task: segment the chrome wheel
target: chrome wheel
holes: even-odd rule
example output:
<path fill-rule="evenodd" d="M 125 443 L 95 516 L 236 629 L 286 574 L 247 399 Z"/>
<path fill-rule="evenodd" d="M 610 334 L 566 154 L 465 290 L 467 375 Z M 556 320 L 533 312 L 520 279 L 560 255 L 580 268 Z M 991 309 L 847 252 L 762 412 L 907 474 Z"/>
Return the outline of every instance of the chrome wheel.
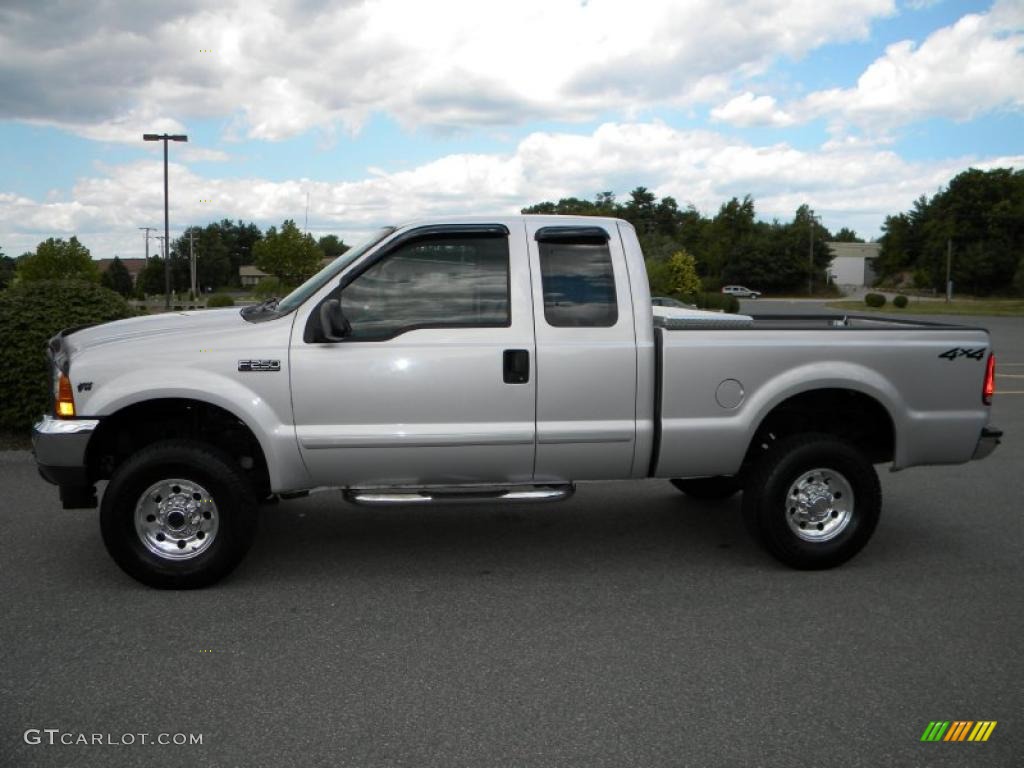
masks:
<path fill-rule="evenodd" d="M 800 539 L 811 542 L 824 542 L 836 537 L 848 526 L 852 518 L 854 507 L 854 496 L 851 484 L 842 474 L 831 469 L 817 468 L 803 473 L 790 485 L 786 499 L 786 521 L 793 533 Z"/>
<path fill-rule="evenodd" d="M 171 560 L 187 560 L 197 556 L 209 548 L 216 536 L 219 524 L 219 519 L 217 507 L 209 491 L 194 481 L 182 479 L 166 479 L 153 484 L 139 497 L 135 509 L 134 521 L 137 535 L 147 549 L 159 557 Z"/>

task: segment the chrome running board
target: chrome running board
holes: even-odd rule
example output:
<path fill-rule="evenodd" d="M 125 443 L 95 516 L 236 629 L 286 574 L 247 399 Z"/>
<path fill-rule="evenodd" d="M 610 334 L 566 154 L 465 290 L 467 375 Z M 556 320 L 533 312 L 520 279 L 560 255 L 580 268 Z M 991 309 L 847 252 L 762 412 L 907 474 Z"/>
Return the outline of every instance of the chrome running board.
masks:
<path fill-rule="evenodd" d="M 370 506 L 465 503 L 516 502 L 520 503 L 561 501 L 573 496 L 575 485 L 518 486 L 495 488 L 475 486 L 460 488 L 426 488 L 416 489 L 396 488 L 392 489 L 358 488 L 347 489 L 343 492 L 346 500 L 355 504 Z"/>

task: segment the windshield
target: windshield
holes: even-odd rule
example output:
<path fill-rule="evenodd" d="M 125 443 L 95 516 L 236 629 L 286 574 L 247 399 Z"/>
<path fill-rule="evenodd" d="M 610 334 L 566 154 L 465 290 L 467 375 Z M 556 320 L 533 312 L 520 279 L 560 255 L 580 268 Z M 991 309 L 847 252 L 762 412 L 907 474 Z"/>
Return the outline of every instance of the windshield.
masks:
<path fill-rule="evenodd" d="M 277 304 L 274 310 L 277 315 L 286 314 L 300 305 L 310 296 L 314 294 L 339 272 L 367 251 L 396 230 L 396 227 L 384 227 L 376 232 L 367 240 L 343 253 L 289 294 Z"/>

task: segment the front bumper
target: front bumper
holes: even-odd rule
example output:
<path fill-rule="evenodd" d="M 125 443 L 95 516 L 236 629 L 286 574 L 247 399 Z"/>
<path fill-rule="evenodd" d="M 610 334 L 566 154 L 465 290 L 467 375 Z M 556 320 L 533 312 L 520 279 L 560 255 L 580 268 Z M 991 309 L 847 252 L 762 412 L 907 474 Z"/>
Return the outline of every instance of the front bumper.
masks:
<path fill-rule="evenodd" d="M 1003 431 L 994 427 L 986 426 L 983 429 L 974 453 L 971 460 L 976 460 L 983 459 L 990 455 L 1000 443 Z"/>
<path fill-rule="evenodd" d="M 44 415 L 41 420 L 34 425 L 32 437 L 32 449 L 36 459 L 40 475 L 49 482 L 62 487 L 80 487 L 89 485 L 86 461 L 86 450 L 93 432 L 99 424 L 99 419 L 57 419 Z"/>

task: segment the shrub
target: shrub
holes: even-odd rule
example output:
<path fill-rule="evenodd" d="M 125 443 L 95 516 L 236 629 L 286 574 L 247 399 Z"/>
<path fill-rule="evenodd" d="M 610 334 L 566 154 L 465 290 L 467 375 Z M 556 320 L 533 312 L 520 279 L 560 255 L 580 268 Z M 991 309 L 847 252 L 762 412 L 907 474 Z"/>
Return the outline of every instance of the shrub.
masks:
<path fill-rule="evenodd" d="M 115 292 L 89 282 L 66 280 L 41 280 L 22 283 L 0 293 L 0 393 L 0 429 L 25 430 L 44 412 L 49 412 L 52 406 L 52 376 L 46 352 L 46 341 L 60 330 L 75 326 L 92 325 L 128 317 L 134 314 L 125 300 Z"/>
<path fill-rule="evenodd" d="M 723 284 L 721 278 L 714 276 L 705 276 L 701 278 L 702 291 L 720 293 Z"/>
<path fill-rule="evenodd" d="M 865 297 L 865 302 L 867 306 L 877 308 L 883 307 L 886 302 L 886 298 L 883 294 L 875 293 L 868 293 Z"/>
<path fill-rule="evenodd" d="M 219 294 L 214 294 L 209 297 L 206 304 L 207 308 L 231 307 L 235 304 L 234 300 L 230 295 L 217 293 Z"/>
<path fill-rule="evenodd" d="M 900 294 L 900 295 L 895 296 L 892 303 L 897 308 L 902 309 L 908 306 L 908 297 L 904 295 Z"/>
<path fill-rule="evenodd" d="M 292 291 L 293 287 L 286 284 L 276 277 L 271 276 L 262 279 L 253 289 L 253 294 L 260 298 L 278 297 L 282 298 Z"/>
<path fill-rule="evenodd" d="M 738 299 L 734 296 L 717 293 L 701 293 L 690 297 L 686 300 L 696 304 L 698 308 L 710 310 L 723 310 L 728 313 L 738 313 L 740 305 Z"/>

